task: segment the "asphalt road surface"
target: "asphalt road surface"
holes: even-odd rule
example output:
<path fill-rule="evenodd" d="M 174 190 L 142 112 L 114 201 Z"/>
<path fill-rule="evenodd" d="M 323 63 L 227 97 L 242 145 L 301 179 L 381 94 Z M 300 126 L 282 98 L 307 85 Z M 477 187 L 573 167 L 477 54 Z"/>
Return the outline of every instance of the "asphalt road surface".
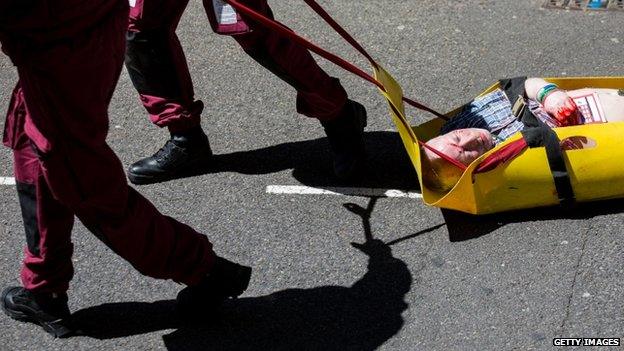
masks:
<path fill-rule="evenodd" d="M 318 122 L 296 115 L 294 91 L 247 57 L 230 38 L 212 34 L 199 1 L 192 0 L 177 30 L 187 54 L 197 97 L 206 103 L 202 123 L 218 156 L 216 166 L 206 175 L 136 188 L 164 212 L 206 233 L 220 255 L 255 267 L 250 287 L 239 300 L 227 304 L 220 319 L 200 324 L 182 321 L 173 314 L 173 300 L 181 285 L 142 276 L 77 223 L 74 232 L 76 274 L 70 289 L 70 307 L 87 335 L 55 341 L 37 327 L 0 316 L 0 350 L 304 350 L 540 350 L 552 348 L 554 337 L 624 337 L 624 288 L 623 201 L 613 201 L 584 205 L 572 212 L 544 209 L 475 218 L 428 207 L 417 197 L 376 197 L 359 189 L 343 189 L 347 195 L 317 194 L 277 194 L 266 189 L 331 189 L 340 185 L 332 179 L 328 144 Z M 624 11 L 590 12 L 543 9 L 538 0 L 459 0 L 453 1 L 339 0 L 321 2 L 401 83 L 406 95 L 445 112 L 467 101 L 499 78 L 515 76 L 623 76 Z M 354 187 L 418 192 L 418 183 L 383 100 L 374 86 L 324 61 L 321 65 L 341 80 L 352 98 L 364 104 L 368 111 L 367 143 L 371 167 L 364 182 Z M 150 123 L 124 70 L 110 108 L 110 144 L 125 166 L 158 150 L 168 135 Z M 4 147 L 0 155 L 0 209 L 0 281 L 3 286 L 18 284 L 24 236 L 15 188 L 12 184 L 11 152 Z M 299 1 L 270 2 L 278 19 L 319 44 L 368 70 L 367 62 Z M 5 55 L 0 58 L 0 99 L 6 105 L 17 74 Z M 432 117 L 413 109 L 407 109 L 414 125 Z"/>

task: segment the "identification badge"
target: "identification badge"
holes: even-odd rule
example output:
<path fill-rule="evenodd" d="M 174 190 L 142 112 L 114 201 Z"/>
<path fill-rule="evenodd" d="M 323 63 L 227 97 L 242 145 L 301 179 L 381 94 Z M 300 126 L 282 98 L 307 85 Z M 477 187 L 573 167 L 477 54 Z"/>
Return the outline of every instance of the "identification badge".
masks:
<path fill-rule="evenodd" d="M 218 24 L 233 24 L 237 23 L 237 14 L 235 9 L 230 5 L 226 3 L 222 0 L 213 0 L 213 7 L 215 14 L 216 19 Z"/>
<path fill-rule="evenodd" d="M 581 120 L 579 124 L 584 124 L 603 123 L 607 122 L 604 113 L 598 94 L 594 93 L 589 94 L 577 96 L 572 97 L 579 110 Z"/>
<path fill-rule="evenodd" d="M 232 35 L 246 33 L 250 31 L 250 29 L 235 9 L 224 0 L 204 0 L 205 5 L 207 1 L 212 1 L 212 12 L 209 7 L 205 6 L 208 16 L 209 21 L 214 32 L 219 33 L 217 34 Z"/>

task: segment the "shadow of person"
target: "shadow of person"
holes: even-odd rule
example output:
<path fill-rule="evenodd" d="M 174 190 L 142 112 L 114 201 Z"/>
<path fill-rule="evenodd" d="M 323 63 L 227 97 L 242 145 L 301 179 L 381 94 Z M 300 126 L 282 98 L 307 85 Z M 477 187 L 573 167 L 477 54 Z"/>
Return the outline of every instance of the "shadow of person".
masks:
<path fill-rule="evenodd" d="M 233 302 L 225 308 L 222 319 L 218 324 L 195 328 L 183 328 L 163 337 L 167 350 L 220 350 L 224 349 L 243 350 L 289 350 L 296 349 L 319 350 L 374 350 L 399 331 L 403 324 L 402 312 L 409 306 L 403 300 L 411 285 L 411 275 L 404 262 L 392 257 L 390 248 L 377 239 L 353 246 L 369 256 L 368 271 L 362 278 L 350 287 L 326 286 L 308 289 L 289 289 L 266 296 L 253 298 L 245 298 Z"/>
<path fill-rule="evenodd" d="M 173 333 L 162 336 L 168 350 L 289 350 L 294 349 L 317 350 L 371 350 L 376 349 L 400 330 L 404 322 L 401 314 L 408 306 L 404 299 L 412 284 L 412 276 L 406 264 L 393 256 L 390 245 L 371 237 L 369 219 L 377 198 L 372 198 L 366 210 L 354 204 L 345 204 L 346 208 L 362 217 L 366 241 L 362 244 L 354 243 L 350 244 L 368 257 L 367 272 L 351 286 L 324 286 L 307 289 L 288 289 L 264 296 L 243 298 L 226 301 L 218 317 L 201 324 L 194 324 L 179 318 L 175 312 L 175 304 L 173 300 L 145 303 L 133 302 L 106 304 L 77 311 L 73 316 L 74 324 L 82 330 L 80 334 L 100 339 L 116 338 L 161 330 L 176 329 Z"/>
<path fill-rule="evenodd" d="M 168 350 L 276 350 L 305 349 L 372 350 L 377 348 L 401 329 L 403 322 L 401 314 L 408 306 L 404 299 L 405 294 L 411 289 L 412 277 L 405 263 L 392 256 L 390 247 L 379 240 L 372 239 L 362 244 L 351 244 L 369 257 L 367 271 L 362 278 L 349 287 L 337 286 L 324 286 L 308 289 L 288 289 L 265 296 L 244 298 L 229 301 L 224 305 L 219 317 L 205 324 L 193 324 L 178 317 L 175 312 L 175 301 L 171 300 L 148 303 L 133 302 L 104 304 L 74 312 L 73 319 L 75 325 L 81 329 L 80 335 L 103 339 L 116 338 L 162 330 L 178 329 L 162 337 Z"/>
<path fill-rule="evenodd" d="M 226 172 L 232 172 L 244 174 L 268 174 L 292 169 L 294 178 L 305 185 L 317 187 L 343 185 L 333 176 L 332 159 L 326 137 L 317 139 L 285 143 L 271 146 L 265 148 L 215 155 L 209 165 L 196 173 L 203 174 Z M 397 132 L 374 131 L 365 133 L 365 138 L 367 154 L 367 168 L 365 174 L 356 184 L 360 186 L 378 188 L 418 189 L 419 185 L 415 171 L 409 159 Z"/>

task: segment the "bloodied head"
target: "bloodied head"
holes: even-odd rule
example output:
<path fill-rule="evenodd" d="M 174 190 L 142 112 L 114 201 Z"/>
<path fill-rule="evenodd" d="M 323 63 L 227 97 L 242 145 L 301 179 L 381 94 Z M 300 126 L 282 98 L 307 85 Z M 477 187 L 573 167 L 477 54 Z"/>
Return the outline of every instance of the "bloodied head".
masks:
<path fill-rule="evenodd" d="M 495 143 L 491 133 L 485 129 L 473 128 L 458 129 L 439 136 L 428 141 L 427 145 L 446 155 L 447 157 L 467 166 L 486 152 L 494 147 Z M 423 148 L 424 161 L 423 164 L 423 179 L 428 187 L 441 191 L 445 191 L 449 189 L 458 181 L 462 174 L 463 170 L 429 149 Z"/>

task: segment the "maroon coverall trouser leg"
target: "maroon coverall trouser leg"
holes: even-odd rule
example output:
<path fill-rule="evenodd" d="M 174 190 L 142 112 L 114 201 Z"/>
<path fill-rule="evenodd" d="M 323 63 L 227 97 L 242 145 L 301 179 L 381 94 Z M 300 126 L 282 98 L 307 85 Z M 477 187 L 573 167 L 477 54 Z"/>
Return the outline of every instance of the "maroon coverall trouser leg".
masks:
<path fill-rule="evenodd" d="M 174 31 L 189 0 L 137 0 L 135 6 L 131 8 L 127 50 L 126 55 L 126 67 L 152 122 L 161 127 L 168 127 L 172 133 L 200 125 L 200 116 L 203 106 L 201 102 L 194 100 L 191 79 L 182 48 Z M 247 54 L 297 90 L 297 109 L 299 113 L 324 121 L 338 117 L 347 99 L 347 94 L 338 79 L 331 77 L 319 67 L 308 50 L 287 38 L 252 21 L 247 19 L 251 32 L 233 36 Z M 244 0 L 245 4 L 273 19 L 272 11 L 265 0 Z M 205 11 L 213 11 L 212 0 L 204 0 Z"/>
<path fill-rule="evenodd" d="M 19 197 L 28 237 L 22 277 L 24 287 L 32 291 L 61 293 L 66 291 L 73 272 L 71 259 L 72 247 L 70 236 L 74 214 L 100 239 L 143 274 L 157 278 L 170 279 L 190 285 L 197 284 L 211 268 L 215 257 L 208 239 L 191 228 L 158 212 L 151 203 L 127 185 L 121 163 L 105 141 L 108 129 L 107 111 L 122 65 L 125 42 L 124 37 L 127 24 L 127 0 L 102 0 L 92 9 L 87 9 L 77 18 L 75 10 L 95 4 L 80 2 L 79 6 L 72 0 L 54 0 L 35 8 L 19 17 L 13 16 L 10 21 L 0 21 L 0 41 L 17 68 L 20 81 L 14 92 L 6 123 L 4 143 L 14 149 L 15 169 Z M 68 16 L 67 27 L 58 26 L 59 17 L 66 13 L 68 8 L 73 12 Z M 50 24 L 50 31 L 40 31 L 46 24 Z M 69 19 L 81 18 L 80 26 Z"/>

